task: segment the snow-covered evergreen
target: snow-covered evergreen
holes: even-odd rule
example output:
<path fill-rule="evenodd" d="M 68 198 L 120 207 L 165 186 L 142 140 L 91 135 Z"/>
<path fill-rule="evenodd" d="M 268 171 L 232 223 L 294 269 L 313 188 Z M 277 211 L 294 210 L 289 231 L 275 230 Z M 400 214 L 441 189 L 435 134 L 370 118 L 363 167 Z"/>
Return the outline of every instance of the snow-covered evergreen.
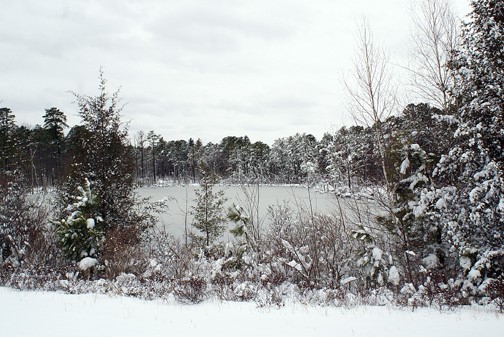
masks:
<path fill-rule="evenodd" d="M 458 123 L 454 134 L 455 146 L 439 162 L 435 175 L 439 177 L 443 187 L 439 190 L 436 202 L 444 225 L 445 240 L 449 240 L 453 253 L 459 255 L 462 271 L 472 283 L 481 284 L 484 279 L 502 276 L 504 256 L 504 182 L 503 178 L 504 150 L 504 2 L 497 0 L 479 0 L 472 2 L 473 10 L 469 21 L 463 28 L 462 49 L 455 54 L 452 64 L 456 78 L 452 94 L 457 98 L 458 108 L 454 116 Z"/>
<path fill-rule="evenodd" d="M 103 219 L 98 210 L 98 198 L 92 191 L 90 182 L 87 179 L 84 186 L 79 186 L 74 197 L 74 202 L 68 205 L 64 213 L 65 217 L 58 221 L 52 221 L 58 236 L 59 243 L 64 253 L 69 259 L 77 262 L 84 258 L 89 257 L 93 258 L 98 256 L 100 246 L 103 242 L 104 238 Z"/>
<path fill-rule="evenodd" d="M 218 177 L 206 167 L 203 167 L 203 176 L 200 185 L 200 189 L 196 191 L 196 205 L 193 207 L 192 214 L 194 218 L 192 226 L 197 229 L 200 233 L 193 235 L 193 239 L 197 241 L 203 247 L 209 247 L 224 233 L 226 218 L 224 212 L 224 206 L 225 198 L 222 190 L 214 191 L 214 185 L 218 182 Z"/>

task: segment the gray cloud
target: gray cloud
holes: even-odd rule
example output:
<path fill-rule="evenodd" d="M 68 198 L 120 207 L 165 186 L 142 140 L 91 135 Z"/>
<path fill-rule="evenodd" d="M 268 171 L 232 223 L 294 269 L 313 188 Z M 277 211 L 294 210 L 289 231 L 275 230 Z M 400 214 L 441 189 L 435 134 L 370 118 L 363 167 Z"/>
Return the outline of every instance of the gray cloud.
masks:
<path fill-rule="evenodd" d="M 139 1 L 126 0 L 88 1 L 54 0 L 41 1 L 26 0 L 22 1 L 3 1 L 0 13 L 0 95 L 1 105 L 12 107 L 18 122 L 32 125 L 42 122 L 43 110 L 55 105 L 67 113 L 71 124 L 78 123 L 77 110 L 69 90 L 91 95 L 97 92 L 98 68 L 103 65 L 110 92 L 122 86 L 121 95 L 127 103 L 123 112 L 126 120 L 130 121 L 130 132 L 154 130 L 168 139 L 185 139 L 199 136 L 205 141 L 218 141 L 229 134 L 244 135 L 271 143 L 274 139 L 297 132 L 309 132 L 319 137 L 333 126 L 351 122 L 342 103 L 343 90 L 339 78 L 350 68 L 357 20 L 367 14 L 377 37 L 391 47 L 393 55 L 404 56 L 409 32 L 408 6 L 403 0 L 361 1 L 320 0 L 315 2 L 300 0 L 255 1 L 237 0 L 210 1 L 205 0 Z"/>

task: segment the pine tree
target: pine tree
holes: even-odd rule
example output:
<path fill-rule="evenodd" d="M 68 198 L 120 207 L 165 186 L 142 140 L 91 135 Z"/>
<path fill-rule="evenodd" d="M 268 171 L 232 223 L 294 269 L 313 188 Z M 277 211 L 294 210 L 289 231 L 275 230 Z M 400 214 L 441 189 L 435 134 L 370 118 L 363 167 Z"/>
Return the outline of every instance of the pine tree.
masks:
<path fill-rule="evenodd" d="M 136 143 L 136 147 L 139 153 L 139 158 L 137 158 L 137 162 L 140 161 L 137 165 L 137 178 L 140 178 L 142 181 L 145 177 L 145 149 L 146 151 L 145 145 L 147 141 L 145 137 L 145 133 L 142 131 L 140 131 L 136 134 L 135 139 Z"/>
<path fill-rule="evenodd" d="M 349 189 L 353 189 L 353 183 L 365 181 L 373 179 L 369 174 L 369 166 L 365 161 L 373 161 L 373 156 L 369 155 L 369 144 L 372 143 L 370 133 L 360 126 L 353 126 L 347 129 L 343 127 L 334 134 L 331 142 L 326 146 L 328 164 L 327 169 L 331 183 L 335 186 L 342 186 L 347 185 Z"/>
<path fill-rule="evenodd" d="M 98 211 L 99 202 L 97 196 L 92 193 L 90 183 L 87 179 L 83 187 L 79 186 L 77 190 L 78 194 L 74 196 L 74 202 L 69 205 L 65 211 L 65 218 L 59 221 L 53 221 L 60 246 L 68 259 L 78 261 L 85 257 L 97 257 L 99 250 L 104 238 L 103 234 L 103 219 Z"/>
<path fill-rule="evenodd" d="M 192 207 L 193 222 L 192 225 L 194 227 L 202 233 L 202 235 L 195 235 L 194 239 L 202 244 L 203 246 L 208 247 L 224 233 L 226 221 L 226 216 L 224 210 L 224 204 L 227 200 L 224 196 L 224 191 L 220 190 L 216 192 L 213 189 L 218 180 L 218 177 L 206 167 L 202 167 L 202 177 L 200 183 L 200 188 L 196 190 L 196 205 Z"/>
<path fill-rule="evenodd" d="M 62 175 L 62 155 L 64 143 L 64 128 L 68 126 L 66 122 L 66 115 L 57 108 L 53 107 L 45 110 L 44 121 L 44 125 L 43 127 L 47 134 L 47 138 L 48 144 L 45 144 L 49 153 L 50 165 L 47 172 L 53 180 L 59 180 Z"/>
<path fill-rule="evenodd" d="M 152 130 L 148 132 L 147 136 L 147 140 L 150 146 L 151 154 L 151 162 L 152 168 L 153 182 L 156 183 L 157 178 L 156 173 L 157 175 L 156 165 L 157 167 L 157 162 L 156 158 L 157 154 L 159 151 L 158 147 L 160 138 L 160 136 L 156 134 L 153 130 Z"/>
<path fill-rule="evenodd" d="M 38 145 L 33 137 L 33 130 L 25 126 L 20 126 L 15 128 L 15 132 L 14 139 L 15 149 L 13 159 L 13 163 L 12 167 L 16 170 L 22 172 L 25 177 L 31 176 L 32 178 L 36 177 L 36 169 L 37 169 L 34 165 L 34 157 L 38 150 Z M 32 188 L 36 183 L 36 179 L 32 179 L 31 183 Z"/>
<path fill-rule="evenodd" d="M 436 183 L 432 178 L 432 173 L 442 153 L 446 152 L 452 142 L 452 138 L 449 131 L 453 131 L 451 125 L 436 118 L 443 114 L 441 110 L 431 107 L 427 104 L 410 104 L 405 109 L 402 116 L 398 118 L 392 134 L 395 142 L 389 151 L 393 164 L 394 190 L 397 206 L 394 211 L 397 220 L 396 225 L 399 232 L 402 246 L 397 254 L 409 271 L 410 279 L 418 271 L 411 268 L 412 260 L 417 260 L 427 269 L 442 267 L 448 250 L 441 237 L 441 227 L 436 214 L 439 209 L 430 203 L 436 190 Z M 404 254 L 405 251 L 414 252 L 414 258 L 408 254 Z"/>
<path fill-rule="evenodd" d="M 449 134 L 450 125 L 433 117 L 441 114 L 441 110 L 431 107 L 427 104 L 410 104 L 405 109 L 402 115 L 389 117 L 382 127 L 387 131 L 386 165 L 387 173 L 392 188 L 391 195 L 394 201 L 393 206 L 382 204 L 389 211 L 381 213 L 377 218 L 377 224 L 387 233 L 389 246 L 399 273 L 404 274 L 404 278 L 415 285 L 423 277 L 419 273 L 418 264 L 422 264 L 425 269 L 432 269 L 442 267 L 447 250 L 441 239 L 441 227 L 435 214 L 438 210 L 435 206 L 430 204 L 435 193 L 435 183 L 432 178 L 432 172 L 441 155 L 441 151 L 446 150 L 451 142 Z"/>
<path fill-rule="evenodd" d="M 267 165 L 269 160 L 270 148 L 268 145 L 260 141 L 258 141 L 251 144 L 251 156 L 249 165 L 250 175 L 258 184 L 261 181 L 265 181 L 267 177 Z"/>
<path fill-rule="evenodd" d="M 436 203 L 446 204 L 441 215 L 446 226 L 445 233 L 451 244 L 453 249 L 461 258 L 460 262 L 465 272 L 473 268 L 471 275 L 472 280 L 479 280 L 501 273 L 504 256 L 504 182 L 503 177 L 504 149 L 504 4 L 501 0 L 474 0 L 472 4 L 471 20 L 463 27 L 462 48 L 455 56 L 451 64 L 456 78 L 452 95 L 457 98 L 460 106 L 454 117 L 458 124 L 454 135 L 456 144 L 452 150 L 440 160 L 436 174 L 439 178 L 445 180 L 445 185 Z"/>
<path fill-rule="evenodd" d="M 191 137 L 188 142 L 188 159 L 187 161 L 191 175 L 192 181 L 194 184 L 196 180 L 196 163 L 197 163 L 199 159 L 198 154 L 199 156 L 198 150 L 194 141 Z"/>
<path fill-rule="evenodd" d="M 5 108 L 0 108 L 0 171 L 4 172 L 14 169 L 14 160 L 16 149 L 15 147 L 16 143 L 16 138 L 15 136 L 16 132 L 15 117 L 10 108 L 3 107 Z"/>
<path fill-rule="evenodd" d="M 56 107 L 54 107 L 45 110 L 45 115 L 43 116 L 44 120 L 44 127 L 50 134 L 52 139 L 56 142 L 60 142 L 63 136 L 64 136 L 63 132 L 64 128 L 68 126 L 66 122 L 67 120 L 66 115 Z"/>

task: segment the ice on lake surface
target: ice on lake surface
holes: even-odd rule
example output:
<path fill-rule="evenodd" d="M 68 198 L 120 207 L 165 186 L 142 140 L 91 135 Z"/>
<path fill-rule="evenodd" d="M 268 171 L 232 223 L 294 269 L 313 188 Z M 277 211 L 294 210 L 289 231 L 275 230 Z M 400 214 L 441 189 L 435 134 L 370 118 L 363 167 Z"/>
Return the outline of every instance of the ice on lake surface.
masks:
<path fill-rule="evenodd" d="M 334 195 L 330 193 L 320 193 L 305 187 L 275 186 L 259 186 L 259 215 L 260 219 L 266 219 L 269 207 L 286 203 L 296 209 L 300 207 L 309 209 L 311 200 L 311 205 L 314 212 L 323 213 L 331 213 L 336 209 L 337 201 Z M 138 188 L 136 191 L 143 197 L 151 197 L 152 202 L 168 198 L 168 209 L 160 217 L 161 225 L 164 225 L 168 232 L 177 237 L 183 237 L 184 231 L 186 210 L 190 212 L 196 198 L 195 191 L 198 187 L 193 185 L 181 186 L 158 187 Z M 246 196 L 247 193 L 253 195 L 254 200 L 257 200 L 257 186 L 215 186 L 214 190 L 223 190 L 227 199 L 225 206 L 226 211 L 233 203 L 246 209 L 250 200 Z M 231 239 L 231 235 L 228 231 L 224 235 L 224 240 Z M 188 213 L 187 222 L 189 227 L 193 217 Z M 228 225 L 232 227 L 233 223 Z"/>

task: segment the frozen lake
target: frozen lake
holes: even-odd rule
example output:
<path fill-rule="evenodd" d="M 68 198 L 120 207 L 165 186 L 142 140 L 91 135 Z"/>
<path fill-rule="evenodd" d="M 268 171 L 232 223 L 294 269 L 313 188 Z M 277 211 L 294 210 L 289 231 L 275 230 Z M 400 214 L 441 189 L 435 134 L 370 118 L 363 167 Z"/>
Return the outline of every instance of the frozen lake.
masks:
<path fill-rule="evenodd" d="M 294 208 L 303 207 L 309 210 L 310 200 L 314 212 L 323 213 L 329 213 L 335 210 L 337 201 L 334 195 L 330 193 L 319 193 L 305 187 L 271 186 L 261 186 L 259 189 L 259 218 L 264 220 L 267 216 L 269 207 L 274 205 L 287 203 Z M 164 225 L 168 232 L 179 238 L 183 237 L 186 217 L 186 212 L 190 212 L 191 208 L 194 204 L 196 186 L 190 185 L 188 186 L 178 186 L 158 187 L 140 188 L 136 189 L 140 196 L 147 197 L 151 197 L 153 201 L 169 198 L 167 211 L 160 215 L 161 224 Z M 247 198 L 247 194 L 252 195 L 253 200 L 257 200 L 257 186 L 243 187 L 245 186 L 215 186 L 213 190 L 223 190 L 227 199 L 226 206 L 226 211 L 233 203 L 246 209 L 249 204 L 250 198 Z M 231 239 L 232 235 L 227 231 L 224 235 L 224 240 Z M 187 222 L 189 229 L 192 217 L 189 213 L 187 216 Z"/>

